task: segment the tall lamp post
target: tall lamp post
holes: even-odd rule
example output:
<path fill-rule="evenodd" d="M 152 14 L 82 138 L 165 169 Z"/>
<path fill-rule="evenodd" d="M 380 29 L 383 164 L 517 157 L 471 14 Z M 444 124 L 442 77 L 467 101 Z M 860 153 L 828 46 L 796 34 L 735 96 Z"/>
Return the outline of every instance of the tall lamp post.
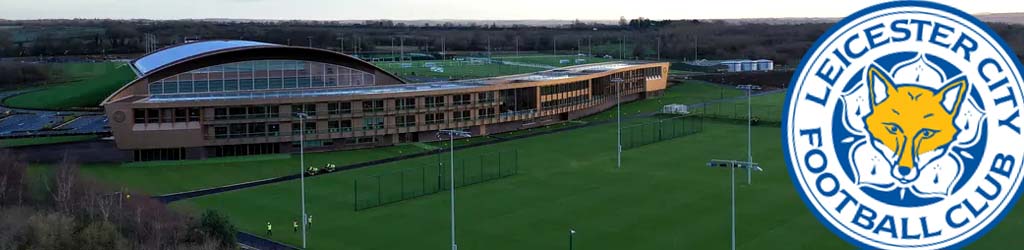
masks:
<path fill-rule="evenodd" d="M 575 230 L 571 228 L 569 232 L 569 250 L 574 250 L 574 248 L 573 239 L 576 232 Z"/>
<path fill-rule="evenodd" d="M 746 90 L 748 98 L 748 118 L 747 122 L 748 126 L 748 150 L 747 154 L 748 158 L 746 163 L 748 176 L 748 185 L 752 185 L 751 180 L 752 162 L 752 146 L 751 142 L 752 132 L 751 128 L 752 124 L 751 107 L 752 100 L 752 96 L 751 92 L 754 90 L 760 90 L 762 87 L 755 85 L 738 85 L 736 89 L 741 89 Z"/>
<path fill-rule="evenodd" d="M 454 160 L 454 137 L 471 137 L 470 133 L 466 131 L 456 130 L 438 130 L 437 135 L 438 139 L 443 135 L 447 135 L 450 141 L 450 203 L 451 238 L 452 250 L 457 250 L 457 246 L 455 238 L 455 195 Z"/>
<path fill-rule="evenodd" d="M 302 222 L 302 241 L 303 247 L 305 250 L 306 246 L 307 237 L 306 232 L 307 227 L 306 222 L 308 221 L 305 206 L 305 191 L 304 178 L 305 174 L 304 169 L 304 133 L 305 124 L 304 120 L 309 117 L 306 113 L 302 112 L 294 114 L 299 117 L 300 123 L 300 168 L 301 202 L 301 210 L 302 214 L 301 218 Z"/>
<path fill-rule="evenodd" d="M 621 77 L 616 77 L 611 80 L 616 86 L 616 102 L 617 124 L 617 163 L 616 168 L 621 168 L 622 157 L 621 122 L 621 106 L 620 108 L 621 100 L 621 86 L 624 81 Z"/>

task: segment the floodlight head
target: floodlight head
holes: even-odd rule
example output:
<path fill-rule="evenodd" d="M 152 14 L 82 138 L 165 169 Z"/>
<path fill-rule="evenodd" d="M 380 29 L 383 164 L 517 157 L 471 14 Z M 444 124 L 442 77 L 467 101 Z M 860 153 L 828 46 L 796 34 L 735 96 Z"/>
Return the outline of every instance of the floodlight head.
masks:
<path fill-rule="evenodd" d="M 614 83 L 621 83 L 625 81 L 621 78 L 617 77 L 610 80 Z"/>
<path fill-rule="evenodd" d="M 570 229 L 570 233 L 573 234 L 577 233 L 576 232 L 574 229 Z"/>
<path fill-rule="evenodd" d="M 752 90 L 757 90 L 761 89 L 761 87 L 757 85 L 751 85 L 747 84 L 749 85 L 737 85 L 736 87 L 737 89 Z"/>
<path fill-rule="evenodd" d="M 294 115 L 300 118 L 304 119 L 308 119 L 309 117 L 309 115 L 303 112 L 296 112 L 298 113 L 294 113 Z"/>
<path fill-rule="evenodd" d="M 442 136 L 440 135 L 447 135 L 451 137 L 470 137 L 473 135 L 467 131 L 459 130 L 439 130 L 437 133 L 438 138 Z"/>

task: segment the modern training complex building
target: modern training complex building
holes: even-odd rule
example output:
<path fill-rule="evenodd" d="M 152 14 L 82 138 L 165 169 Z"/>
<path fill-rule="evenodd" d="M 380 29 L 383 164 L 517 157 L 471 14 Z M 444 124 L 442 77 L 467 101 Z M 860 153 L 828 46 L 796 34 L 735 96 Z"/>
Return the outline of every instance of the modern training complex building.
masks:
<path fill-rule="evenodd" d="M 211 157 L 288 152 L 298 151 L 299 135 L 304 132 L 305 147 L 314 150 L 352 149 L 408 142 L 437 140 L 436 131 L 443 129 L 465 129 L 477 136 L 546 125 L 596 113 L 614 106 L 617 92 L 616 79 L 621 79 L 622 102 L 661 94 L 666 87 L 669 62 L 620 62 L 580 65 L 525 74 L 482 79 L 425 83 L 409 83 L 367 62 L 329 50 L 238 40 L 211 40 L 181 44 L 153 52 L 130 62 L 137 78 L 112 94 L 102 103 L 118 148 L 132 151 L 135 161 L 154 160 L 197 159 Z"/>

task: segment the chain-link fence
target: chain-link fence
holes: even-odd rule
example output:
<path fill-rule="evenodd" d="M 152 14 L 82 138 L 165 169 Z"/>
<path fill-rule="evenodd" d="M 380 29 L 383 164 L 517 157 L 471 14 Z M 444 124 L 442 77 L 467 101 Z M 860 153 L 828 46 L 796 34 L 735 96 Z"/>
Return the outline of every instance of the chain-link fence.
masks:
<path fill-rule="evenodd" d="M 626 150 L 662 141 L 676 138 L 701 132 L 703 129 L 703 120 L 701 116 L 696 116 L 690 115 L 688 116 L 677 116 L 646 123 L 629 126 L 622 129 L 623 146 L 623 150 Z"/>
<path fill-rule="evenodd" d="M 748 105 L 747 100 L 743 100 L 708 103 L 703 105 L 690 107 L 690 112 L 700 114 L 708 118 L 717 119 L 732 120 L 742 122 L 748 120 Z M 749 113 L 751 121 L 756 125 L 776 125 L 781 124 L 781 116 L 782 104 L 774 104 L 756 103 L 750 107 Z"/>
<path fill-rule="evenodd" d="M 354 185 L 354 209 L 358 211 L 440 192 L 449 189 L 451 181 L 449 174 L 451 174 L 449 152 L 444 150 L 443 153 L 438 155 L 438 163 L 406 168 L 391 172 L 356 178 Z M 455 187 L 461 187 L 511 176 L 518 172 L 518 150 L 509 150 L 473 156 L 463 157 L 456 154 L 454 173 Z"/>

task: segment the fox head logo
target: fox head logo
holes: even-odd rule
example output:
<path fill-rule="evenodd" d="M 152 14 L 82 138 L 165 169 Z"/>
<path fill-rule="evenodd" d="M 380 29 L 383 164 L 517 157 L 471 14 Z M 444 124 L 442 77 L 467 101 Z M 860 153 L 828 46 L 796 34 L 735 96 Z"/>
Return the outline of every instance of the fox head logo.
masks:
<path fill-rule="evenodd" d="M 876 66 L 870 66 L 866 73 L 870 105 L 870 112 L 865 118 L 865 124 L 871 139 L 871 145 L 884 156 L 891 166 L 891 176 L 901 183 L 905 184 L 913 182 L 919 177 L 921 167 L 945 153 L 960 130 L 953 122 L 969 88 L 966 78 L 957 78 L 936 89 L 914 85 L 895 85 L 891 77 Z"/>

